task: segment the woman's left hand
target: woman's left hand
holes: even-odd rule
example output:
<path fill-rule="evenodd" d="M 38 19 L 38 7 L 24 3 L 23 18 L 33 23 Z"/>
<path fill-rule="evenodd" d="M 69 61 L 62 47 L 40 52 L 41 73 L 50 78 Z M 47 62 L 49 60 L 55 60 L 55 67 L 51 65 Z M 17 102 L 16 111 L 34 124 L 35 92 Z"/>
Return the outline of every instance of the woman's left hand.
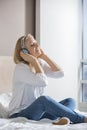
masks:
<path fill-rule="evenodd" d="M 42 58 L 45 54 L 43 50 L 42 49 L 41 47 L 40 49 L 41 53 L 38 57 L 38 58 Z"/>

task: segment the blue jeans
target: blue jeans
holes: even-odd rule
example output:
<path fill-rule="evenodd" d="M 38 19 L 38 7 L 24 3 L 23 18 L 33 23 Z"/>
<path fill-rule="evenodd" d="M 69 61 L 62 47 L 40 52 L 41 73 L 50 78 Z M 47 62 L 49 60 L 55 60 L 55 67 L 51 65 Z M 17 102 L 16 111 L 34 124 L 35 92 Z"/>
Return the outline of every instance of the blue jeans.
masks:
<path fill-rule="evenodd" d="M 21 117 L 25 117 L 29 119 L 36 120 L 37 120 L 37 121 L 41 119 L 46 118 L 53 120 L 58 118 L 59 117 L 67 117 L 69 118 L 71 122 L 76 123 L 80 123 L 84 122 L 84 118 L 85 118 L 83 115 L 79 114 L 74 111 L 75 106 L 75 102 L 74 99 L 70 98 L 68 98 L 59 102 L 55 101 L 55 100 L 48 96 L 41 96 L 33 102 L 30 106 L 23 110 L 18 113 L 16 113 L 10 116 L 10 118 Z"/>

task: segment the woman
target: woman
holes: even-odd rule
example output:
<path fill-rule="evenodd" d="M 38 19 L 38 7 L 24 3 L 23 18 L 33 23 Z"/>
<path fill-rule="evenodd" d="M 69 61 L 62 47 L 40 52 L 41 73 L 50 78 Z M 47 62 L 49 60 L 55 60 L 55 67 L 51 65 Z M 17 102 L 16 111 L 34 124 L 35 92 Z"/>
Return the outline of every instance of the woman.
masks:
<path fill-rule="evenodd" d="M 37 43 L 37 42 L 31 34 L 26 35 L 28 36 L 24 36 L 18 39 L 15 49 L 14 56 L 14 62 L 16 63 L 16 67 L 14 72 L 13 83 L 13 92 L 12 99 L 10 103 L 9 110 L 9 116 L 10 118 L 19 117 L 25 117 L 29 119 L 35 120 L 39 120 L 45 118 L 47 118 L 53 120 L 60 118 L 61 119 L 56 122 L 53 123 L 56 124 L 67 124 L 69 120 L 67 119 L 69 118 L 72 123 L 76 123 L 87 122 L 87 118 L 82 115 L 79 114 L 74 111 L 75 107 L 75 102 L 72 98 L 68 98 L 58 102 L 54 100 L 50 97 L 48 96 L 44 96 L 44 90 L 48 83 L 47 78 L 48 77 L 54 78 L 58 78 L 63 76 L 63 73 L 59 66 L 51 59 L 47 56 Z M 63 118 L 63 117 L 67 117 L 67 118 Z"/>

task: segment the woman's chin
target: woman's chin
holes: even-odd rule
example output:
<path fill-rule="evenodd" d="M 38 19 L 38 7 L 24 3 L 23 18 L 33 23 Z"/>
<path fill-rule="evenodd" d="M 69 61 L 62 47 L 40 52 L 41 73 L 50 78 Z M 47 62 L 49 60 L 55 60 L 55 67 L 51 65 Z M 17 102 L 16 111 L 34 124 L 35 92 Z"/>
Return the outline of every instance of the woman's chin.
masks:
<path fill-rule="evenodd" d="M 40 57 L 41 53 L 42 52 L 38 52 L 33 55 L 37 58 Z"/>

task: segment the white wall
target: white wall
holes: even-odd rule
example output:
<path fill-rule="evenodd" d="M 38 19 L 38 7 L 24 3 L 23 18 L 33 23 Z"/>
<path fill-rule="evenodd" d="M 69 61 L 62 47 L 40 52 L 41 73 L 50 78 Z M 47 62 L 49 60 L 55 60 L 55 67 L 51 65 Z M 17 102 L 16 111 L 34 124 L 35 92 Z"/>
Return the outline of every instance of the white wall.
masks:
<path fill-rule="evenodd" d="M 57 79 L 49 79 L 49 85 L 47 89 L 47 94 L 58 100 L 59 99 L 60 100 L 67 97 L 71 97 L 76 99 L 77 101 L 78 94 L 77 96 L 78 90 L 78 71 L 80 56 L 80 52 L 81 38 L 82 40 L 81 33 L 81 0 L 40 0 L 40 2 L 39 4 L 39 0 L 37 0 L 38 5 L 40 4 L 40 15 L 37 17 L 36 22 L 40 19 L 40 23 L 36 28 L 38 31 L 38 28 L 40 32 L 39 37 L 41 38 L 38 39 L 38 33 L 37 35 L 36 33 L 36 37 L 40 42 L 40 43 L 42 47 L 48 55 L 52 58 L 61 66 L 64 71 L 65 76 L 63 77 L 65 78 Z M 38 12 L 37 8 L 36 9 Z"/>

